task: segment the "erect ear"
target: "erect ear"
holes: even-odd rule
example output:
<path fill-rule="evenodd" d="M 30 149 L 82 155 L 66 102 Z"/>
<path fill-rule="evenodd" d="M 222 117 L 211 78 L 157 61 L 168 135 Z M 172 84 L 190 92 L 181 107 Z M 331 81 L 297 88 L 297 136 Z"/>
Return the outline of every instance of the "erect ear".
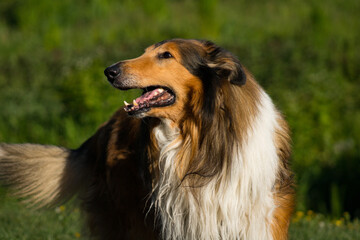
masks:
<path fill-rule="evenodd" d="M 244 70 L 241 64 L 237 58 L 228 51 L 217 46 L 211 42 L 205 42 L 204 44 L 207 49 L 208 58 L 207 59 L 207 65 L 214 70 L 218 76 L 222 78 L 226 78 L 230 83 L 240 86 L 246 84 L 246 75 Z"/>

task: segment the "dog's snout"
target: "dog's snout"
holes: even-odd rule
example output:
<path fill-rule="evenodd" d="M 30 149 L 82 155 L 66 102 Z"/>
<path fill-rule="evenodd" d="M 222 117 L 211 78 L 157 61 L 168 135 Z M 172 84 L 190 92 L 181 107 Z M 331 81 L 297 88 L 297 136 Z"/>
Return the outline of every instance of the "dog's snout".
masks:
<path fill-rule="evenodd" d="M 114 82 L 115 79 L 121 74 L 121 70 L 119 66 L 118 65 L 118 64 L 111 66 L 105 69 L 104 73 L 108 79 L 111 83 Z"/>

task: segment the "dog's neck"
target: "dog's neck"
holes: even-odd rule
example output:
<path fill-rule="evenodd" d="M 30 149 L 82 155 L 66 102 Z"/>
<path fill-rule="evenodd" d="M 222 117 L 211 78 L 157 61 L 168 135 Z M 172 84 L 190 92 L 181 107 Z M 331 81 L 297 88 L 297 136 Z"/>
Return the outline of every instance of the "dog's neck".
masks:
<path fill-rule="evenodd" d="M 160 121 L 159 125 L 156 126 L 153 131 L 157 140 L 158 145 L 161 151 L 161 149 L 162 149 L 171 142 L 178 138 L 179 134 L 179 129 L 175 124 L 175 123 L 168 119 L 163 118 L 165 119 L 160 119 Z"/>

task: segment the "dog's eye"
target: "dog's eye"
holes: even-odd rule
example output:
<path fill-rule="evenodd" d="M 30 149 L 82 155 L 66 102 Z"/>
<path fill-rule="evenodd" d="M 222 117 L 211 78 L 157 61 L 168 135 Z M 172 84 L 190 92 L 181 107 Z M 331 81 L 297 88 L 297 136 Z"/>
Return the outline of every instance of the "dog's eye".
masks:
<path fill-rule="evenodd" d="M 158 55 L 159 59 L 164 59 L 173 58 L 172 54 L 170 52 L 166 51 L 166 52 L 161 53 Z"/>

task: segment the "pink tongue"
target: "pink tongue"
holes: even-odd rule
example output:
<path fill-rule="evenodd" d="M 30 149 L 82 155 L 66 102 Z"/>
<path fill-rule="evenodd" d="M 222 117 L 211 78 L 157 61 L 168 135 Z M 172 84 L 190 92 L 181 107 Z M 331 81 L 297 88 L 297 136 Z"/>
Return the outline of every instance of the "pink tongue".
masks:
<path fill-rule="evenodd" d="M 148 92 L 147 92 L 139 97 L 135 100 L 138 104 L 149 100 L 153 98 L 157 93 L 158 96 L 159 92 L 159 89 L 155 89 L 155 90 Z"/>

